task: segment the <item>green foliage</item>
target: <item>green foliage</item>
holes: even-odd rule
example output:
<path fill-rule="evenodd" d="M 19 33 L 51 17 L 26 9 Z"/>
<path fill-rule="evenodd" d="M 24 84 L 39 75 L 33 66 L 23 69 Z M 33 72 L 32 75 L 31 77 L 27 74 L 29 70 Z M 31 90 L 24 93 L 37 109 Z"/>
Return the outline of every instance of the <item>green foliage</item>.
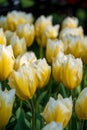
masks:
<path fill-rule="evenodd" d="M 17 112 L 16 113 L 16 119 L 17 117 L 16 122 L 17 122 L 13 130 L 25 130 L 23 129 L 28 130 L 29 129 L 25 122 L 25 113 L 23 109 L 22 108 L 18 108 Z M 28 123 L 29 123 L 29 122 L 28 121 Z"/>

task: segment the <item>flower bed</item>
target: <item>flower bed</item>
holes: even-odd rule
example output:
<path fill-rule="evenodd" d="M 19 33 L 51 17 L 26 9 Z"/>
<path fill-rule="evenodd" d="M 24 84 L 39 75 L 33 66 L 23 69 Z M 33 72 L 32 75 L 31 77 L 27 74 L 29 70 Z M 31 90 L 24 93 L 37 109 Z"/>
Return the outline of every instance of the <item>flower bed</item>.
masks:
<path fill-rule="evenodd" d="M 87 66 L 86 68 L 87 62 L 87 36 L 85 36 L 83 27 L 79 25 L 79 20 L 75 17 L 67 17 L 61 22 L 61 26 L 56 20 L 56 24 L 52 24 L 54 20 L 52 16 L 53 15 L 47 16 L 42 15 L 35 19 L 31 13 L 27 13 L 19 11 L 13 11 L 4 16 L 0 16 L 0 82 L 0 116 L 0 129 L 7 130 L 25 130 L 23 129 L 30 130 L 54 130 L 52 129 L 59 130 L 86 130 L 87 126 L 86 122 L 87 116 L 86 105 L 87 107 Z"/>

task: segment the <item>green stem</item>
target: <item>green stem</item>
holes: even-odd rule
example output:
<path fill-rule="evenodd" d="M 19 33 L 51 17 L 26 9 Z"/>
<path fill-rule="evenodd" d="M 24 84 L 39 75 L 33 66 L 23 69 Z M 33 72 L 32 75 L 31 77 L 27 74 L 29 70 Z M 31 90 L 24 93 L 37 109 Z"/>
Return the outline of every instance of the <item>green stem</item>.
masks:
<path fill-rule="evenodd" d="M 66 90 L 65 91 L 65 86 L 61 83 L 60 82 L 62 93 L 63 91 L 63 96 L 66 97 L 67 97 Z"/>
<path fill-rule="evenodd" d="M 20 101 L 20 108 L 22 108 L 22 105 L 23 101 L 21 99 Z"/>
<path fill-rule="evenodd" d="M 35 109 L 33 100 L 34 99 L 30 100 L 32 112 L 32 130 L 36 130 L 36 126 L 35 115 Z"/>
<path fill-rule="evenodd" d="M 41 44 L 40 47 L 40 58 L 43 58 L 43 48 Z"/>
<path fill-rule="evenodd" d="M 69 126 L 69 130 L 72 130 L 72 119 L 70 119 Z"/>
<path fill-rule="evenodd" d="M 84 120 L 81 120 L 80 130 L 83 130 L 84 128 Z"/>
<path fill-rule="evenodd" d="M 69 130 L 72 130 L 72 126 L 73 122 L 72 121 L 72 116 L 69 123 Z M 73 91 L 74 90 L 69 90 L 69 96 L 71 96 L 73 101 Z M 73 109 L 74 111 L 74 108 Z M 72 115 L 73 117 L 73 114 Z"/>
<path fill-rule="evenodd" d="M 6 127 L 2 128 L 2 130 L 7 130 L 4 128 Z"/>

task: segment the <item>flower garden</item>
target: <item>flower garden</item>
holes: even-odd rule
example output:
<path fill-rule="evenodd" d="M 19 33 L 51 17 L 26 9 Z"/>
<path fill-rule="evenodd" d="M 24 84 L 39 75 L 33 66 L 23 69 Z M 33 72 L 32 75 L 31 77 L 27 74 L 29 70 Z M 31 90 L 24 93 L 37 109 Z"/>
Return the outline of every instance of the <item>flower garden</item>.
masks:
<path fill-rule="evenodd" d="M 0 130 L 61 130 L 87 130 L 87 109 L 86 111 L 87 105 L 87 37 L 84 33 L 83 27 L 79 25 L 79 21 L 77 17 L 71 17 L 67 16 L 62 20 L 61 25 L 58 23 L 53 25 L 53 19 L 52 15 L 48 16 L 42 15 L 35 19 L 32 13 L 26 13 L 22 11 L 15 11 L 8 12 L 6 16 L 1 16 L 0 19 Z"/>

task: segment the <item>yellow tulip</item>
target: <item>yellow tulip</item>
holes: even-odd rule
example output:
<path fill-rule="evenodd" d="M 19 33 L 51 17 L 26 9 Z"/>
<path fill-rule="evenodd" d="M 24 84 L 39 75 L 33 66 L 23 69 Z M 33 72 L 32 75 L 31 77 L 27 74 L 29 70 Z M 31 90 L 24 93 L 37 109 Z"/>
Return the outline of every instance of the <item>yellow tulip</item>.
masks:
<path fill-rule="evenodd" d="M 43 87 L 48 83 L 50 76 L 51 72 L 51 68 L 47 63 L 45 58 L 37 60 L 36 61 L 31 64 L 31 65 L 35 70 L 38 81 L 39 85 L 38 83 L 38 88 L 42 88 Z"/>
<path fill-rule="evenodd" d="M 76 36 L 68 35 L 63 39 L 64 41 L 63 40 L 64 46 L 64 50 L 65 54 L 66 54 L 70 53 L 76 57 L 81 58 L 85 65 L 86 64 L 87 66 L 87 37 L 85 36 Z"/>
<path fill-rule="evenodd" d="M 86 110 L 87 106 L 87 87 L 83 89 L 78 97 L 76 101 L 75 107 L 75 111 L 77 116 L 80 120 L 83 119 L 87 119 L 87 108 Z"/>
<path fill-rule="evenodd" d="M 8 27 L 11 31 L 15 31 L 17 27 L 19 24 L 30 23 L 30 24 L 33 23 L 33 19 L 34 21 L 33 16 L 32 14 L 28 14 L 24 12 L 18 11 L 11 11 L 13 12 L 9 12 L 7 15 L 6 19 L 8 26 Z"/>
<path fill-rule="evenodd" d="M 35 25 L 35 31 L 37 43 L 40 45 L 42 40 L 40 39 L 42 39 L 42 35 L 45 29 L 48 25 L 52 25 L 52 16 L 46 17 L 43 15 L 41 16 L 36 20 Z"/>
<path fill-rule="evenodd" d="M 27 52 L 22 55 L 20 55 L 16 58 L 14 67 L 15 69 L 16 70 L 17 70 L 23 65 L 29 66 L 32 62 L 36 61 L 37 59 L 34 52 L 30 51 L 31 52 Z"/>
<path fill-rule="evenodd" d="M 53 39 L 57 38 L 59 29 L 59 25 L 55 25 L 55 26 L 52 25 L 48 25 L 44 30 L 42 34 L 41 43 L 42 46 L 45 47 L 46 47 L 47 43 L 48 38 L 49 39 Z"/>
<path fill-rule="evenodd" d="M 67 35 L 78 36 L 83 36 L 84 34 L 83 33 L 83 29 L 80 25 L 80 27 L 74 28 L 65 28 L 60 31 L 60 36 L 59 34 L 60 39 L 64 41 Z"/>
<path fill-rule="evenodd" d="M 0 45 L 0 79 L 1 81 L 6 80 L 11 72 L 12 72 L 14 65 L 15 58 L 14 57 L 12 47 L 9 45 L 10 46 Z"/>
<path fill-rule="evenodd" d="M 54 40 L 48 39 L 46 49 L 46 58 L 49 63 L 52 63 L 52 59 L 57 56 L 58 52 L 61 51 L 63 52 L 64 50 L 64 46 L 61 40 L 56 39 Z"/>
<path fill-rule="evenodd" d="M 13 35 L 10 40 L 10 45 L 11 43 L 13 50 L 15 58 L 16 57 L 21 54 L 24 54 L 26 52 L 27 46 L 26 48 L 26 43 L 24 38 L 18 39 L 20 38 L 16 35 Z"/>
<path fill-rule="evenodd" d="M 54 58 L 53 57 L 52 66 L 52 73 L 55 80 L 59 82 L 62 82 L 62 80 L 63 74 L 62 76 L 63 73 L 62 72 L 63 68 L 62 67 L 63 63 L 66 59 L 67 58 L 63 56 L 65 55 L 61 52 L 59 52 L 57 56 Z"/>
<path fill-rule="evenodd" d="M 0 44 L 2 44 L 6 45 L 6 38 L 2 28 L 0 28 Z"/>
<path fill-rule="evenodd" d="M 74 56 L 73 56 L 69 54 L 70 55 L 65 55 L 61 52 L 60 51 L 55 59 L 54 59 L 53 63 L 52 67 L 53 65 L 52 70 L 54 79 L 58 81 L 59 82 L 63 82 L 63 83 L 67 88 L 72 89 L 76 88 L 81 82 L 82 78 L 83 70 L 83 66 L 82 62 L 80 58 L 76 58 L 75 60 Z"/>
<path fill-rule="evenodd" d="M 52 122 L 46 125 L 42 130 L 64 130 L 62 128 L 62 124 L 61 123 L 57 123 L 53 121 Z"/>
<path fill-rule="evenodd" d="M 12 110 L 15 97 L 15 90 L 14 89 L 7 91 L 8 90 L 2 91 L 0 88 L 0 130 L 6 126 L 12 114 Z"/>
<path fill-rule="evenodd" d="M 31 46 L 34 40 L 35 34 L 34 25 L 33 24 L 31 25 L 28 23 L 24 23 L 26 24 L 22 24 L 18 25 L 17 30 L 16 29 L 17 35 L 21 38 L 23 38 L 23 36 L 26 42 L 26 44 L 28 47 Z"/>
<path fill-rule="evenodd" d="M 67 28 L 65 27 L 72 28 L 76 28 L 78 25 L 78 19 L 75 17 L 67 17 L 63 20 L 62 24 L 62 28 Z"/>
<path fill-rule="evenodd" d="M 16 90 L 16 92 L 17 96 L 23 100 L 25 100 L 31 98 L 32 98 L 32 97 L 34 94 L 36 90 L 38 83 L 37 78 L 35 72 L 33 68 L 29 66 L 30 67 L 24 66 L 23 66 L 17 71 L 14 70 L 10 75 L 9 78 L 9 82 L 8 83 L 11 88 L 15 88 Z"/>
<path fill-rule="evenodd" d="M 72 102 L 72 98 L 71 97 L 69 98 L 64 98 L 63 100 L 63 98 L 59 93 L 58 98 L 56 101 L 55 99 L 51 97 L 49 100 L 49 101 L 46 106 L 44 111 L 43 111 L 42 115 L 46 122 L 47 123 L 49 123 L 53 121 L 62 123 L 63 127 L 64 128 L 65 128 L 69 121 L 71 117 L 72 113 L 72 106 L 73 106 Z"/>

